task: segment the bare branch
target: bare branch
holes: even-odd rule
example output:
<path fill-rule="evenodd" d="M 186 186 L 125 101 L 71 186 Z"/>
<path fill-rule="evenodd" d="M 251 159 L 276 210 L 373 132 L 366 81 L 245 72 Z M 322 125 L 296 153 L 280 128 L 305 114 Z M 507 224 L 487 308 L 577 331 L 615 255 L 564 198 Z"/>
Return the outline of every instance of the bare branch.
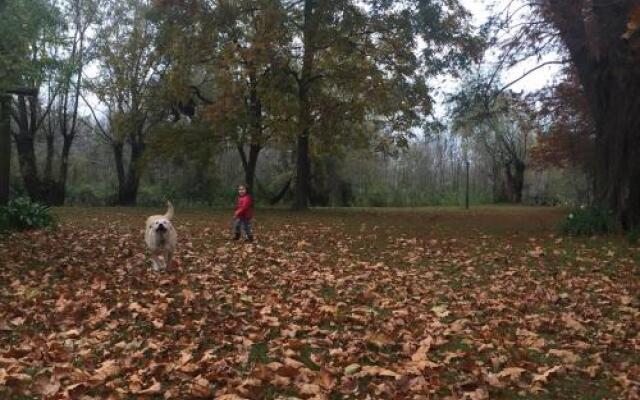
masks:
<path fill-rule="evenodd" d="M 206 104 L 209 105 L 213 104 L 213 101 L 205 97 L 202 94 L 200 90 L 197 86 L 193 85 L 190 85 L 190 87 L 193 91 L 197 98 L 198 98 Z"/>
<path fill-rule="evenodd" d="M 97 128 L 98 127 L 102 137 L 109 143 L 113 143 L 113 139 L 107 132 L 103 127 L 98 118 L 93 107 L 91 105 L 86 99 L 84 95 L 80 92 L 80 96 L 85 104 L 89 109 L 96 123 Z"/>
<path fill-rule="evenodd" d="M 554 60 L 552 61 L 548 61 L 541 64 L 529 70 L 523 74 L 519 77 L 513 80 L 502 87 L 494 94 L 497 95 L 503 92 L 507 89 L 536 71 L 549 65 L 563 65 L 568 63 L 568 60 Z"/>

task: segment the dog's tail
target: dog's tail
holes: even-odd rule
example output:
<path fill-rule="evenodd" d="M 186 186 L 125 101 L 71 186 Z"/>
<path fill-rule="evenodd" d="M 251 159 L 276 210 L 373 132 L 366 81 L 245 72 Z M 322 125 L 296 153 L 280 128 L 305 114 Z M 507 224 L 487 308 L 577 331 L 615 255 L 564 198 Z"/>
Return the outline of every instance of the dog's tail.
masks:
<path fill-rule="evenodd" d="M 166 202 L 168 208 L 167 211 L 164 216 L 167 220 L 171 220 L 173 218 L 174 214 L 174 209 L 172 203 L 169 201 Z"/>

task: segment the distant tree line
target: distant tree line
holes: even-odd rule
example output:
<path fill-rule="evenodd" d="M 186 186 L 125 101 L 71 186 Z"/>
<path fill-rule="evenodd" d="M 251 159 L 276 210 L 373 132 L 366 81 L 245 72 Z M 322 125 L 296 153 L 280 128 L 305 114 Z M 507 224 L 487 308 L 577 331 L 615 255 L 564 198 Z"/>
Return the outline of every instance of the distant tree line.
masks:
<path fill-rule="evenodd" d="M 168 191 L 204 203 L 224 198 L 232 180 L 242 179 L 263 203 L 287 202 L 298 210 L 313 205 L 408 205 L 454 203 L 460 198 L 462 172 L 468 164 L 476 200 L 551 203 L 567 199 L 560 182 L 567 177 L 583 176 L 586 186 L 570 196 L 576 202 L 587 201 L 614 212 L 625 229 L 640 223 L 639 163 L 633 94 L 637 81 L 638 4 L 633 0 L 613 2 L 564 2 L 549 0 L 497 11 L 482 30 L 471 26 L 469 13 L 456 1 L 428 0 L 415 1 L 275 0 L 213 2 L 194 0 L 179 3 L 163 0 L 17 0 L 0 3 L 0 83 L 1 111 L 0 194 L 7 192 L 9 167 L 13 165 L 14 189 L 38 201 L 56 205 L 79 201 L 132 205 Z M 556 53 L 567 68 L 558 83 L 528 97 L 509 89 L 514 82 L 502 82 L 501 71 L 527 57 Z M 448 97 L 448 115 L 436 117 L 434 81 L 444 74 L 462 77 L 459 91 Z M 500 50 L 497 65 L 477 67 L 485 51 Z M 14 158 L 6 145 L 13 142 Z"/>

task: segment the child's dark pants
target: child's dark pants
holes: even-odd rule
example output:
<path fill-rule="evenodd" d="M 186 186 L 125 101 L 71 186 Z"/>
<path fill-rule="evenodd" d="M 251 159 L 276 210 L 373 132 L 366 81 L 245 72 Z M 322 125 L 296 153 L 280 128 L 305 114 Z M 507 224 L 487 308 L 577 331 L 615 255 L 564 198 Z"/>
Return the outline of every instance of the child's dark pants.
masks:
<path fill-rule="evenodd" d="M 251 225 L 251 220 L 243 218 L 235 218 L 233 224 L 234 240 L 239 240 L 241 236 L 241 231 L 244 231 L 247 241 L 252 241 L 253 237 Z"/>

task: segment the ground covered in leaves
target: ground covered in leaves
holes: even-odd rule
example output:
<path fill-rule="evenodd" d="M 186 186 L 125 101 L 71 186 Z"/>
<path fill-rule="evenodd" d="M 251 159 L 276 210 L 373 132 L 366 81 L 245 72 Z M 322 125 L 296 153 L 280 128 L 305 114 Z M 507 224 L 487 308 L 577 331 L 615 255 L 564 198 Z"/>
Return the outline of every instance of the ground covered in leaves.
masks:
<path fill-rule="evenodd" d="M 179 233 L 178 264 L 163 273 L 152 272 L 144 248 L 142 232 L 145 216 L 159 209 L 57 209 L 61 227 L 54 231 L 14 234 L 0 239 L 0 399 L 133 399 L 137 398 L 298 399 L 569 399 L 638 398 L 640 379 L 640 250 L 620 237 L 566 238 L 553 233 L 563 211 L 551 209 L 511 208 L 396 210 L 319 210 L 298 215 L 284 211 L 257 211 L 255 244 L 229 242 L 230 211 L 177 211 L 175 223 Z"/>

